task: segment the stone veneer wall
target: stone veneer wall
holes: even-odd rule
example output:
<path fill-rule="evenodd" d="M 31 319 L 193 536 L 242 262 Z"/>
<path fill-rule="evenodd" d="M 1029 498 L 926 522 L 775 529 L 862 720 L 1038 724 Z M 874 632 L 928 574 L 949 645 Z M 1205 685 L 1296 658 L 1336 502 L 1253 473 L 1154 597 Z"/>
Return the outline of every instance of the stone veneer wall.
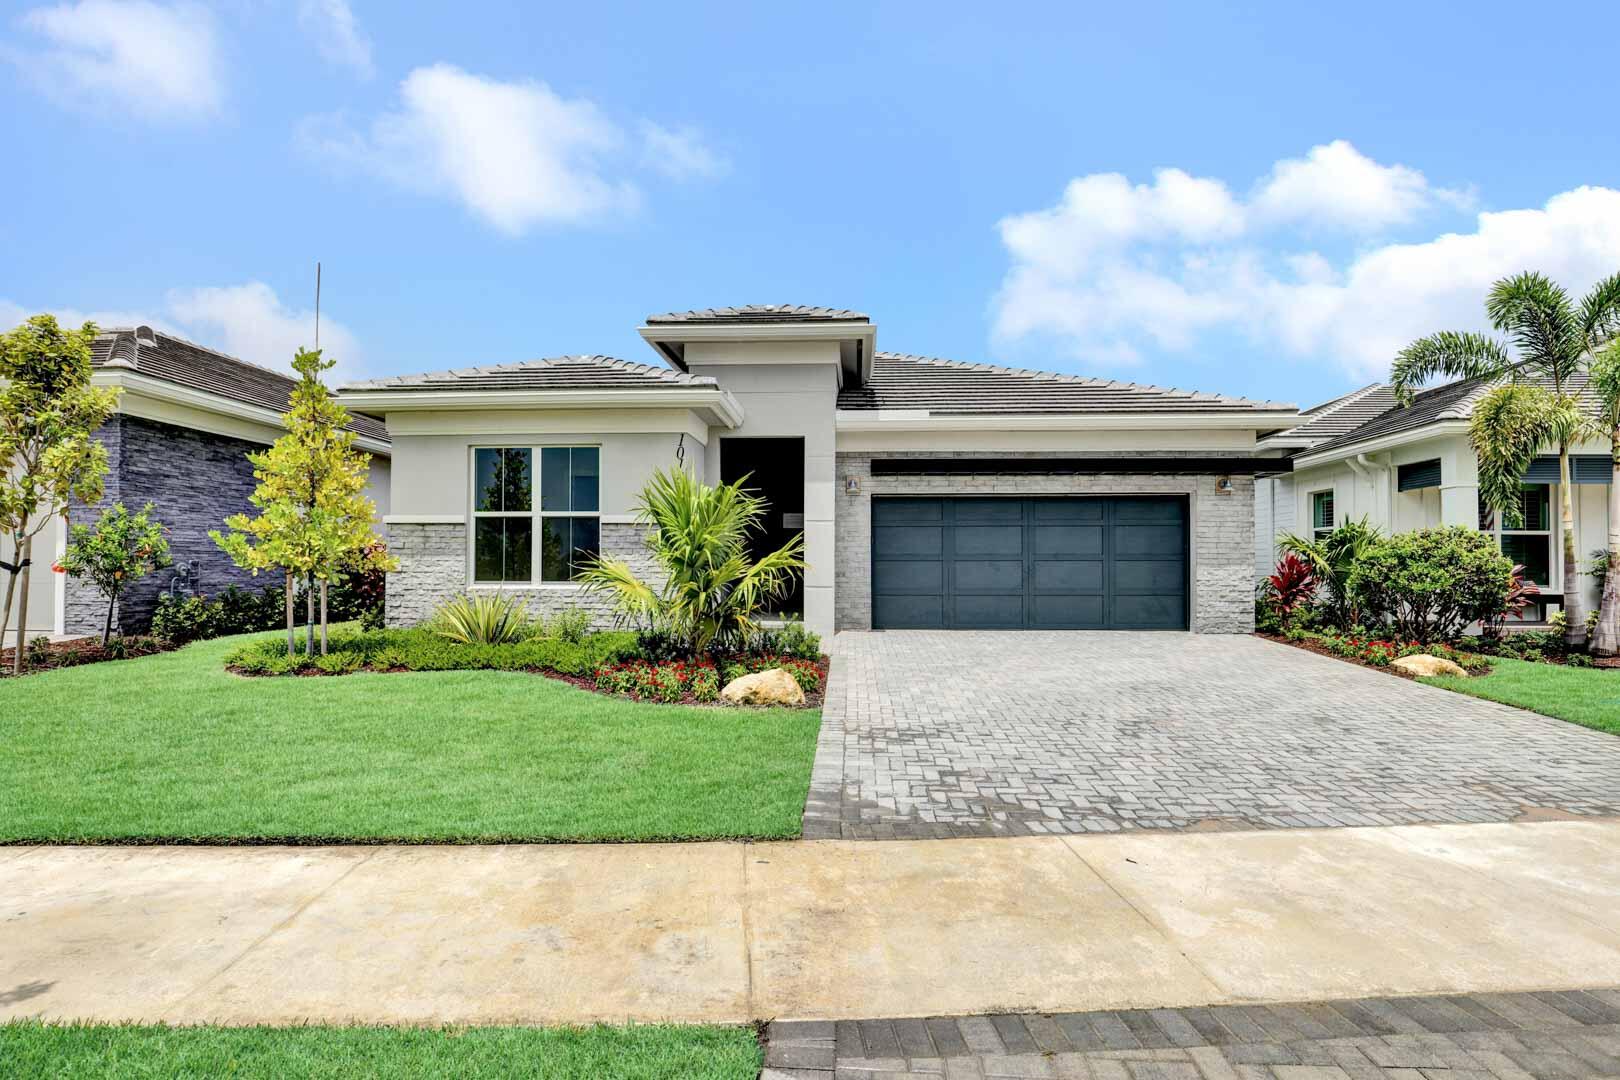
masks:
<path fill-rule="evenodd" d="M 1214 474 L 1125 475 L 871 476 L 872 458 L 925 457 L 1008 457 L 1004 452 L 842 453 L 837 454 L 838 489 L 836 519 L 836 624 L 838 629 L 871 629 L 871 498 L 875 495 L 1027 495 L 1186 494 L 1190 496 L 1192 565 L 1192 631 L 1204 633 L 1249 633 L 1254 629 L 1254 479 L 1248 475 L 1232 475 L 1232 494 L 1216 495 Z M 845 478 L 859 479 L 859 495 L 843 494 Z M 1020 454 L 1016 456 L 1073 456 L 1056 452 Z"/>
<path fill-rule="evenodd" d="M 386 619 L 389 627 L 409 627 L 424 621 L 444 599 L 471 591 L 467 585 L 467 532 L 465 523 L 440 523 L 424 524 L 392 523 L 386 526 L 390 551 L 399 558 L 400 570 L 388 575 Z M 502 594 L 519 596 L 533 615 L 550 615 L 572 606 L 591 612 L 596 628 L 609 628 L 613 622 L 613 608 L 605 593 L 587 593 L 576 585 L 556 584 L 529 588 L 502 588 Z M 603 522 L 600 528 L 601 552 L 625 560 L 644 581 L 659 581 L 658 569 L 644 542 L 647 530 L 643 525 Z"/>
<path fill-rule="evenodd" d="M 168 527 L 171 556 L 177 566 L 196 560 L 199 565 L 198 591 L 213 596 L 233 583 L 247 589 L 273 584 L 236 567 L 208 536 L 208 530 L 222 528 L 225 516 L 252 510 L 248 500 L 256 484 L 245 454 L 265 448 L 260 444 L 119 414 L 98 430 L 96 436 L 108 449 L 110 461 L 103 498 L 93 506 L 73 506 L 70 520 L 76 524 L 93 524 L 103 508 L 120 501 L 133 513 L 149 501 L 154 504 L 154 516 Z M 130 585 L 121 600 L 113 624 L 120 632 L 137 633 L 146 631 L 159 594 L 166 591 L 175 571 L 164 569 Z M 100 633 L 106 613 L 106 598 L 89 582 L 70 578 L 65 583 L 64 624 L 68 633 Z"/>

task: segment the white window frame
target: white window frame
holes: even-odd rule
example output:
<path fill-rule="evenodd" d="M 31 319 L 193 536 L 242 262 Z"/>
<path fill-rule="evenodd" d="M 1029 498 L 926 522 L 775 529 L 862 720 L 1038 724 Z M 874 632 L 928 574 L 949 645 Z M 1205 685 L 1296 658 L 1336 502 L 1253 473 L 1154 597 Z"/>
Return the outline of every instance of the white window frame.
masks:
<path fill-rule="evenodd" d="M 1545 538 L 1548 550 L 1548 575 L 1550 580 L 1546 584 L 1536 583 L 1542 592 L 1542 607 L 1547 601 L 1560 599 L 1562 584 L 1562 544 L 1553 544 L 1553 538 L 1562 528 L 1554 529 L 1553 524 L 1555 515 L 1560 513 L 1560 504 L 1557 484 L 1529 485 L 1546 488 L 1548 500 L 1547 522 L 1548 528 L 1544 530 L 1522 529 L 1505 529 L 1502 523 L 1502 514 L 1494 510 L 1489 511 L 1491 528 L 1485 531 L 1494 538 L 1499 551 L 1502 551 L 1502 539 L 1504 535 L 1519 536 L 1539 536 Z"/>
<path fill-rule="evenodd" d="M 606 470 L 604 449 L 600 443 L 572 440 L 473 444 L 468 447 L 468 517 L 465 558 L 467 588 L 479 590 L 554 590 L 579 591 L 584 587 L 579 581 L 542 581 L 544 522 L 545 518 L 597 518 L 599 542 L 601 533 L 603 476 Z M 598 456 L 598 508 L 594 511 L 545 511 L 541 509 L 543 480 L 541 474 L 544 449 L 596 449 Z M 489 582 L 476 580 L 476 523 L 480 518 L 531 518 L 531 541 L 530 576 L 527 581 Z M 529 450 L 531 455 L 530 508 L 527 512 L 481 511 L 477 509 L 477 455 L 480 450 L 514 450 Z"/>
<path fill-rule="evenodd" d="M 1310 534 L 1313 540 L 1321 540 L 1338 526 L 1336 488 L 1330 487 L 1309 491 L 1306 496 L 1306 511 L 1305 515 L 1309 524 Z M 1332 500 L 1333 510 L 1333 516 L 1332 523 L 1325 528 L 1319 528 L 1316 523 L 1315 509 L 1317 501 L 1317 496 L 1326 495 Z"/>

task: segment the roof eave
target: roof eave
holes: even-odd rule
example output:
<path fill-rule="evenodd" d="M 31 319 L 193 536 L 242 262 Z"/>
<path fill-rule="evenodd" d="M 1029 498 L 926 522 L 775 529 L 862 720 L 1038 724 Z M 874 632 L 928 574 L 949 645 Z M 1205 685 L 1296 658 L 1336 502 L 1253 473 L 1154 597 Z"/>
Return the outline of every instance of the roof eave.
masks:
<path fill-rule="evenodd" d="M 1296 456 L 1296 469 L 1308 468 L 1336 462 L 1360 454 L 1375 452 L 1439 437 L 1468 434 L 1469 422 L 1463 419 L 1448 418 L 1433 421 L 1405 430 L 1321 447 Z"/>
<path fill-rule="evenodd" d="M 1177 410 L 1023 414 L 989 413 L 965 414 L 939 414 L 927 410 L 841 409 L 836 412 L 836 430 L 844 431 L 1061 430 L 1162 430 L 1196 428 L 1232 430 L 1265 430 L 1287 425 L 1298 416 L 1297 410 Z"/>
<path fill-rule="evenodd" d="M 757 342 L 808 341 L 858 341 L 864 344 L 863 354 L 869 361 L 875 350 L 876 325 L 869 321 L 825 320 L 810 322 L 753 323 L 647 323 L 637 328 L 637 332 L 667 363 L 681 371 L 688 370 L 684 355 L 684 344 L 694 342 L 752 341 Z"/>
<path fill-rule="evenodd" d="M 729 390 L 707 387 L 674 386 L 666 388 L 587 390 L 434 390 L 391 388 L 354 389 L 339 391 L 338 398 L 344 406 L 369 412 L 439 411 L 576 410 L 608 408 L 686 408 L 708 412 L 711 423 L 733 429 L 742 423 L 743 409 Z"/>

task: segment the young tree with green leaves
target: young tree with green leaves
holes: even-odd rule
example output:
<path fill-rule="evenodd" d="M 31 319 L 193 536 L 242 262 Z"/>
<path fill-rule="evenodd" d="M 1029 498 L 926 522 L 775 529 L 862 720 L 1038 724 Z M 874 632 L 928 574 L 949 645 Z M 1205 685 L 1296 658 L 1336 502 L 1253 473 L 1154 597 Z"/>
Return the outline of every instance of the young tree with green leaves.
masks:
<path fill-rule="evenodd" d="M 1463 379 L 1478 378 L 1499 381 L 1475 406 L 1470 424 L 1470 439 L 1478 461 L 1480 499 L 1509 525 L 1522 524 L 1522 478 L 1538 453 L 1548 444 L 1557 445 L 1563 560 L 1563 606 L 1567 619 L 1566 642 L 1579 646 L 1586 629 L 1576 557 L 1569 449 L 1586 427 L 1572 384 L 1597 350 L 1620 330 L 1620 273 L 1599 281 L 1577 305 L 1563 288 L 1540 273 L 1527 272 L 1495 282 L 1486 299 L 1486 310 L 1492 326 L 1507 342 L 1479 333 L 1442 332 L 1415 341 L 1398 354 L 1391 377 L 1398 396 L 1408 404 L 1417 390 L 1437 376 Z"/>
<path fill-rule="evenodd" d="M 1589 385 L 1598 402 L 1599 410 L 1593 425 L 1609 438 L 1611 444 L 1612 470 L 1609 486 L 1606 567 L 1603 579 L 1598 618 L 1588 650 L 1598 656 L 1613 656 L 1620 652 L 1620 339 L 1612 341 L 1599 352 L 1591 363 Z"/>
<path fill-rule="evenodd" d="M 64 330 L 51 315 L 37 315 L 0 337 L 0 530 L 10 542 L 10 559 L 1 563 L 7 572 L 4 606 L 0 611 L 0 641 L 9 625 L 19 585 L 21 590 L 13 663 L 15 674 L 23 670 L 34 539 L 57 515 L 66 516 L 71 503 L 92 504 L 101 498 L 109 458 L 105 447 L 92 436 L 116 408 L 117 391 L 91 385 L 91 345 L 97 333 L 94 323 L 86 323 L 78 330 Z"/>
<path fill-rule="evenodd" d="M 315 598 L 318 587 L 321 652 L 326 653 L 328 585 L 350 573 L 397 569 L 397 564 L 373 531 L 374 503 L 363 495 L 371 455 L 354 450 L 355 434 L 345 429 L 350 417 L 320 378 L 334 364 L 317 350 L 300 350 L 292 363 L 299 377 L 282 422 L 288 431 L 267 450 L 247 455 L 259 483 L 249 501 L 261 512 L 255 517 L 237 513 L 224 522 L 229 532 L 213 531 L 209 535 L 238 565 L 253 572 L 279 570 L 284 574 L 289 657 L 295 654 L 294 607 L 295 583 L 301 579 L 306 587 L 306 655 L 314 652 Z"/>
<path fill-rule="evenodd" d="M 88 578 L 109 601 L 102 636 L 103 646 L 109 642 L 112 619 L 123 590 L 132 583 L 155 571 L 172 565 L 165 527 L 151 516 L 154 508 L 150 501 L 138 512 L 131 515 L 120 501 L 104 511 L 94 526 L 76 525 L 71 528 L 71 538 L 62 557 L 53 568 L 74 577 Z"/>

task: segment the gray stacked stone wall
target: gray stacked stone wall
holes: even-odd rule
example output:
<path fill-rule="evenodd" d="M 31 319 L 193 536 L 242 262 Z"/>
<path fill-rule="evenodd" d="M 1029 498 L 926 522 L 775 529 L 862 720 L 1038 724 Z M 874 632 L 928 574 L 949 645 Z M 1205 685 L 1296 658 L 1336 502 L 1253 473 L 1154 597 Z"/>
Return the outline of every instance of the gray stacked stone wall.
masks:
<path fill-rule="evenodd" d="M 212 597 L 231 585 L 259 589 L 273 583 L 236 567 L 208 536 L 209 530 L 222 528 L 226 516 L 253 510 L 248 500 L 256 484 L 245 454 L 265 448 L 261 444 L 119 414 L 95 434 L 109 449 L 110 465 L 103 498 L 93 506 L 74 507 L 70 520 L 77 524 L 93 524 L 103 508 L 120 501 L 133 513 L 151 501 L 155 517 L 167 526 L 171 555 L 177 566 L 197 561 L 197 590 Z M 135 633 L 147 631 L 158 596 L 167 589 L 176 572 L 164 569 L 130 585 L 121 599 L 113 623 L 120 632 Z M 99 633 L 106 615 L 106 599 L 88 582 L 71 578 L 66 582 L 65 629 L 70 633 Z"/>
<path fill-rule="evenodd" d="M 1203 633 L 1248 633 L 1254 629 L 1253 591 L 1254 477 L 1233 474 L 1231 494 L 1216 494 L 1216 475 L 1198 473 L 1154 475 L 1101 474 L 1083 475 L 947 475 L 872 476 L 872 458 L 1007 457 L 1004 453 L 977 452 L 859 453 L 837 454 L 838 488 L 836 518 L 835 617 L 838 630 L 871 629 L 871 497 L 887 495 L 1048 495 L 1183 494 L 1189 496 L 1192 519 L 1192 630 Z M 845 480 L 857 479 L 859 493 L 845 494 Z M 1070 456 L 1056 452 L 1024 454 L 1018 456 Z"/>
<path fill-rule="evenodd" d="M 459 523 L 392 523 L 386 526 L 390 551 L 399 559 L 400 569 L 387 577 L 387 623 L 391 628 L 415 626 L 429 617 L 437 606 L 450 597 L 480 590 L 468 586 L 468 549 L 466 524 Z M 612 627 L 614 612 L 610 598 L 604 593 L 587 592 L 577 585 L 561 583 L 529 588 L 501 588 L 501 594 L 519 597 L 533 616 L 547 616 L 575 607 L 591 613 L 593 626 L 600 629 Z M 643 525 L 603 522 L 599 531 L 602 556 L 622 559 L 644 580 L 657 584 L 662 578 L 645 542 L 647 530 Z"/>

